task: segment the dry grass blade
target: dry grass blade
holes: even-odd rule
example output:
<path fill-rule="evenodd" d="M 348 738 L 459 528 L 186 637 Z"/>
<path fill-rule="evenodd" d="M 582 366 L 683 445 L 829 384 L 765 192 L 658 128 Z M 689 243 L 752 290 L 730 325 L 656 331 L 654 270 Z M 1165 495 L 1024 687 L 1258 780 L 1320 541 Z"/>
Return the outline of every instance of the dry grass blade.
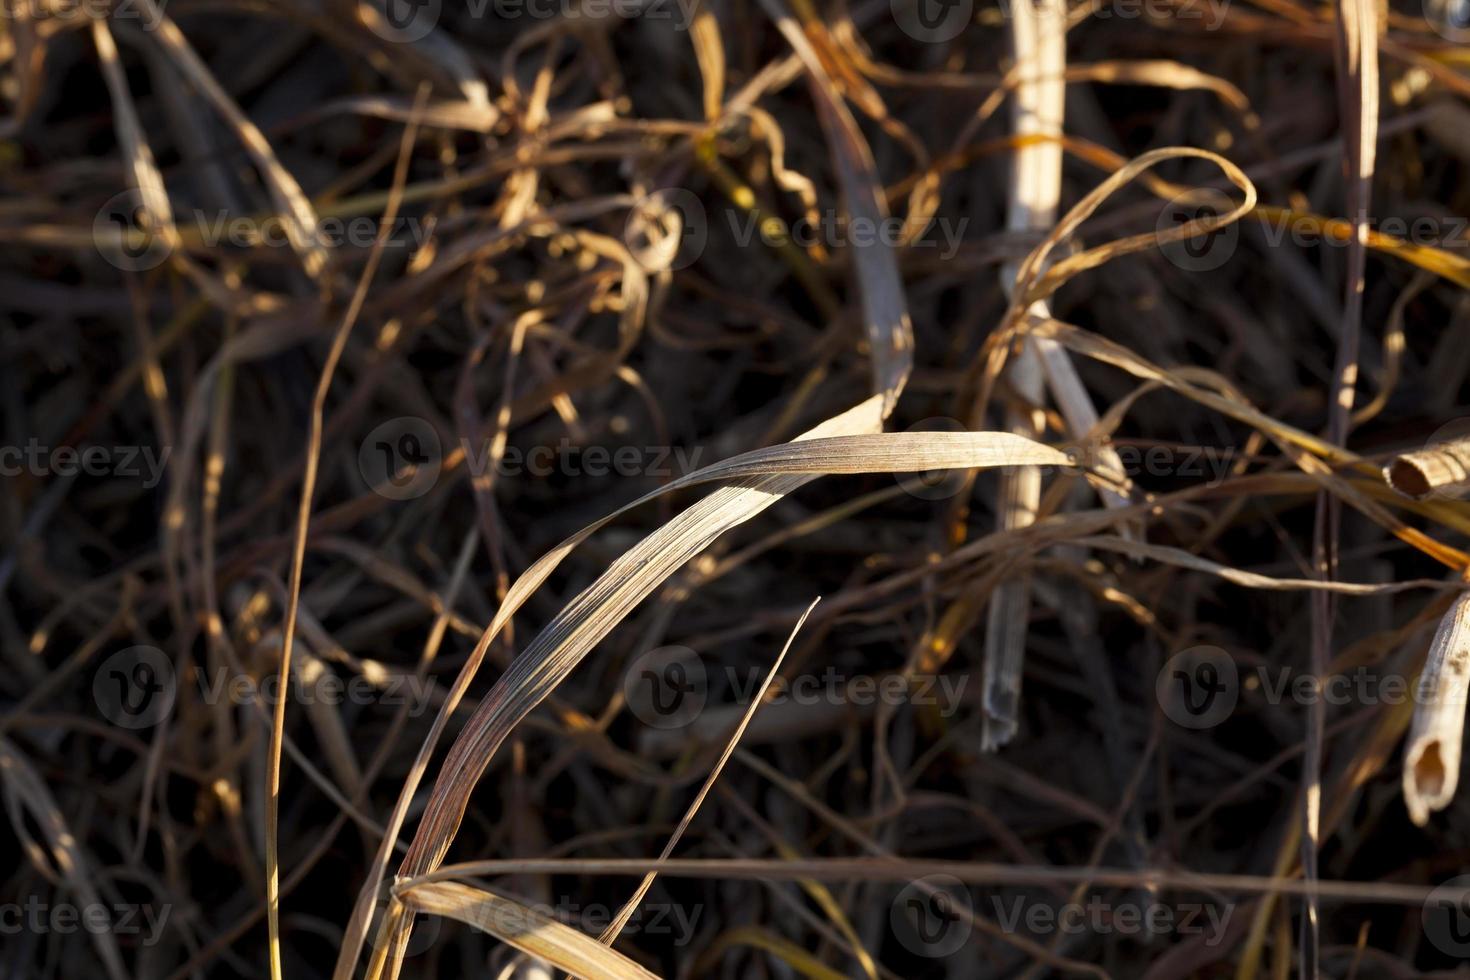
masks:
<path fill-rule="evenodd" d="M 392 188 L 377 237 L 356 288 L 336 332 L 318 381 L 312 406 L 303 481 L 296 522 L 278 678 L 279 690 L 285 690 L 293 673 L 292 652 L 298 617 L 307 539 L 320 456 L 326 401 L 338 364 L 366 300 L 367 291 L 379 266 L 389 229 L 397 215 L 411 151 L 417 134 L 416 117 L 405 128 L 399 144 L 399 153 Z M 268 795 L 266 821 L 267 898 L 271 976 L 276 980 L 282 977 L 279 937 L 280 874 L 279 869 L 279 806 L 281 763 L 281 748 L 284 738 L 287 698 L 277 697 L 274 706 L 267 769 Z M 418 106 L 427 102 L 428 90 L 426 85 L 419 91 Z"/>
<path fill-rule="evenodd" d="M 465 923 L 576 977 L 594 980 L 658 980 L 657 976 L 611 948 L 537 910 L 486 889 L 450 882 L 413 884 L 395 891 L 395 899 L 415 911 L 451 918 Z"/>
<path fill-rule="evenodd" d="M 1420 589 L 1440 590 L 1458 588 L 1454 585 L 1430 579 L 1397 581 L 1383 584 L 1357 583 L 1317 579 L 1284 579 L 1259 574 L 1221 564 L 1176 548 L 1143 543 L 1120 537 L 1090 536 L 1076 539 L 1077 544 L 1118 553 L 1217 576 L 1236 585 L 1263 590 L 1306 590 L 1358 596 L 1381 595 Z"/>
<path fill-rule="evenodd" d="M 1015 59 L 1013 73 L 1021 79 L 1014 93 L 1014 124 L 1017 137 L 1061 137 L 1064 116 L 1065 4 L 1058 0 L 1046 0 L 1041 4 L 1019 3 L 1012 12 L 1011 34 Z M 1019 703 L 1030 610 L 1031 582 L 1025 570 L 998 585 L 989 603 L 982 671 L 983 748 L 994 750 L 1010 742 L 1018 729 Z M 1060 144 L 1049 140 L 1025 147 L 1016 157 L 1010 171 L 1007 226 L 1015 232 L 1045 231 L 1055 220 L 1060 195 L 1062 154 Z M 1008 368 L 1009 382 L 1022 403 L 1007 410 L 1007 430 L 1035 438 L 1041 434 L 1035 417 L 1044 400 L 1042 357 L 1035 343 L 1023 337 L 1018 355 Z M 1041 498 L 1040 471 L 1025 468 L 1002 473 L 998 492 L 997 527 L 1003 531 L 1027 527 L 1035 521 Z M 1012 295 L 1018 281 L 1016 264 L 1010 262 L 1001 269 L 1002 286 Z M 1049 317 L 1049 310 L 1043 301 L 1031 307 L 1035 316 Z M 1053 351 L 1070 368 L 1065 352 L 1052 345 Z"/>
<path fill-rule="evenodd" d="M 1347 167 L 1347 211 L 1354 230 L 1347 254 L 1343 324 L 1339 335 L 1329 403 L 1327 436 L 1330 443 L 1344 444 L 1351 422 L 1358 379 L 1367 233 L 1378 124 L 1378 12 L 1373 0 L 1340 0 L 1336 5 L 1335 61 Z M 1322 764 L 1326 708 L 1320 699 L 1309 706 L 1302 781 L 1304 797 L 1303 872 L 1309 884 L 1319 877 Z M 1313 562 L 1318 574 L 1329 580 L 1335 576 L 1342 504 L 1335 495 L 1319 493 L 1313 539 Z M 1321 591 L 1312 597 L 1312 673 L 1325 683 L 1332 639 L 1334 609 L 1330 595 Z M 1306 980 L 1315 980 L 1319 971 L 1319 912 L 1315 898 L 1309 894 L 1302 915 L 1300 969 Z"/>
<path fill-rule="evenodd" d="M 95 886 L 94 874 L 74 835 L 67 826 L 55 799 L 35 770 L 8 739 L 0 736 L 0 778 L 17 841 L 29 838 L 20 814 L 27 811 L 42 832 L 51 862 L 83 908 L 100 907 L 99 895 Z M 124 980 L 128 975 L 118 949 L 116 936 L 110 931 L 87 928 L 109 980 Z M 44 862 L 47 854 L 38 847 L 31 847 L 32 862 Z"/>
<path fill-rule="evenodd" d="M 1437 627 L 1420 680 L 1412 724 L 1406 741 L 1402 794 L 1414 824 L 1424 826 L 1433 812 L 1445 809 L 1452 801 L 1458 784 L 1467 703 L 1470 692 L 1470 595 L 1460 595 Z"/>
<path fill-rule="evenodd" d="M 672 859 L 655 865 L 665 877 L 695 877 L 792 880 L 807 878 L 820 881 L 864 880 L 901 882 L 936 873 L 948 873 L 963 881 L 986 885 L 1094 882 L 1124 888 L 1155 886 L 1189 892 L 1235 891 L 1253 895 L 1303 895 L 1311 886 L 1299 880 L 1274 876 L 1201 872 L 1167 868 L 1074 867 L 1006 862 L 958 862 L 935 859 L 895 860 L 878 856 L 799 860 L 769 859 Z M 462 877 L 511 874 L 521 870 L 557 873 L 577 871 L 596 875 L 640 876 L 656 863 L 651 859 L 577 859 L 498 860 L 446 865 L 436 873 L 402 884 L 405 889 Z M 1409 907 L 1422 906 L 1432 891 L 1422 885 L 1362 880 L 1325 880 L 1317 884 L 1324 897 L 1351 902 L 1384 902 Z M 1459 884 L 1445 890 L 1454 900 L 1470 899 L 1470 885 Z"/>
<path fill-rule="evenodd" d="M 748 520 L 821 473 L 902 471 L 1013 465 L 1066 465 L 1065 454 L 1022 438 L 1000 433 L 910 433 L 845 437 L 839 434 L 878 428 L 883 396 L 875 397 L 819 426 L 790 444 L 736 458 L 670 484 L 670 489 L 696 480 L 756 478 L 746 485 L 719 489 L 665 524 L 615 561 L 601 577 L 567 605 L 512 664 L 477 710 L 450 751 L 400 874 L 417 876 L 437 868 L 457 832 L 475 784 L 510 731 L 565 678 L 597 642 L 676 569 L 706 548 L 726 530 Z M 517 581 L 476 650 L 482 650 L 522 600 L 593 526 L 542 558 Z M 394 950 L 403 949 L 411 923 L 389 914 L 384 950 L 387 975 L 396 975 Z"/>

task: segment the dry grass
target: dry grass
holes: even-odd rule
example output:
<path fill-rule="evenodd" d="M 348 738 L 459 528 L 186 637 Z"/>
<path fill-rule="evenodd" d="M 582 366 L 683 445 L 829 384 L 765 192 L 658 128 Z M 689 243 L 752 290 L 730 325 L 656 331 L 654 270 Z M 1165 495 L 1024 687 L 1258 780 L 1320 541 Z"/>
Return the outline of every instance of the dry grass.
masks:
<path fill-rule="evenodd" d="M 1470 813 L 1458 788 L 1470 650 L 1465 635 L 1470 264 L 1466 214 L 1470 69 L 1456 3 L 1173 0 L 1063 4 L 713 2 L 16 0 L 1 19 L 0 480 L 0 780 L 7 816 L 0 974 L 28 977 L 772 976 L 791 977 L 1401 977 L 1465 975 Z"/>

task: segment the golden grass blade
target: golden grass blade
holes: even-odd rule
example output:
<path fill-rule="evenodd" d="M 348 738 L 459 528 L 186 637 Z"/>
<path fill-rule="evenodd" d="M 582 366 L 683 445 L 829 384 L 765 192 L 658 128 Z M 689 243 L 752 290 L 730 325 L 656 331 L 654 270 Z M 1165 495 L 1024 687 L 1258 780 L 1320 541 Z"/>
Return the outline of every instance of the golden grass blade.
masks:
<path fill-rule="evenodd" d="M 287 691 L 292 671 L 292 652 L 298 616 L 307 538 L 321 452 L 326 400 L 340 359 L 366 300 L 367 291 L 380 264 L 383 248 L 400 204 L 411 153 L 417 134 L 417 122 L 409 121 L 402 136 L 389 200 L 376 238 L 353 295 L 334 336 L 320 375 L 312 404 L 304 476 L 296 520 L 277 689 Z M 279 805 L 282 746 L 287 698 L 281 695 L 275 701 L 266 769 L 267 788 L 266 835 L 267 891 L 270 966 L 273 980 L 280 980 L 282 974 L 279 937 L 280 872 L 279 867 Z M 421 86 L 417 99 L 420 106 L 427 100 L 428 86 Z"/>
<path fill-rule="evenodd" d="M 469 925 L 577 977 L 617 980 L 658 980 L 657 976 L 609 947 L 543 913 L 488 890 L 453 882 L 416 884 L 395 892 L 395 898 L 412 910 L 451 918 Z"/>
<path fill-rule="evenodd" d="M 1378 128 L 1378 13 L 1374 0 L 1340 0 L 1336 5 L 1334 57 L 1347 166 L 1347 210 L 1354 232 L 1348 248 L 1342 324 L 1329 394 L 1327 441 L 1342 445 L 1348 436 L 1356 394 L 1363 301 L 1367 233 Z M 1321 698 L 1308 705 L 1302 784 L 1304 796 L 1302 855 L 1304 877 L 1311 884 L 1319 878 L 1322 763 L 1327 708 Z M 1325 491 L 1318 494 L 1313 540 L 1313 561 L 1317 574 L 1330 581 L 1336 574 L 1342 499 Z M 1332 643 L 1334 610 L 1330 594 L 1317 592 L 1311 602 L 1311 670 L 1320 682 L 1325 682 Z M 1319 911 L 1316 896 L 1309 892 L 1304 904 L 1300 937 L 1300 973 L 1308 980 L 1315 980 L 1319 970 Z"/>
<path fill-rule="evenodd" d="M 1454 796 L 1458 781 L 1470 678 L 1470 594 L 1460 595 L 1442 619 L 1435 634 L 1419 682 L 1420 697 L 1415 699 L 1415 710 L 1406 744 L 1402 787 L 1405 803 L 1415 825 L 1426 826 L 1431 813 L 1447 808 Z"/>
<path fill-rule="evenodd" d="M 703 81 L 702 95 L 706 121 L 713 122 L 718 120 L 721 114 L 725 95 L 726 67 L 724 44 L 717 19 L 708 4 L 700 3 L 699 9 L 689 27 L 690 38 Z"/>

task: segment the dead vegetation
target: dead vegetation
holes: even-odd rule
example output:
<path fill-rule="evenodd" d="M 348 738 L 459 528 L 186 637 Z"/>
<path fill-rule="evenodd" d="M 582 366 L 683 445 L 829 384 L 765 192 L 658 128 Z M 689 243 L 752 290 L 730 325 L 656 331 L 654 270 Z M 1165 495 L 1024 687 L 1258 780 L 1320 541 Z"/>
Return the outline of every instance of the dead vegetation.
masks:
<path fill-rule="evenodd" d="M 0 962 L 13 977 L 778 976 L 1410 977 L 1452 974 L 1466 958 L 1470 813 L 1458 783 L 1470 654 L 1463 594 L 1470 313 L 1466 212 L 1470 117 L 1463 2 L 1153 0 L 1036 3 L 603 0 L 8 0 L 1 28 L 0 473 L 1 781 L 7 812 Z"/>

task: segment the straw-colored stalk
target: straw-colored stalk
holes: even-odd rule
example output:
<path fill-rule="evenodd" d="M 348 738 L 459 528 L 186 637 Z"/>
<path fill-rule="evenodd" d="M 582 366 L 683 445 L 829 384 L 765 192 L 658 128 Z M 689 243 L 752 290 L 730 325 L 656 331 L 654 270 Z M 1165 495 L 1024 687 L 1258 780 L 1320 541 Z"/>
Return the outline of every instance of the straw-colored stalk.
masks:
<path fill-rule="evenodd" d="M 1058 0 L 1022 1 L 1012 5 L 1012 28 L 1016 71 L 1021 79 L 1015 93 L 1014 124 L 1017 135 L 1061 136 L 1064 107 L 1065 4 Z M 1030 601 L 1030 577 L 1023 572 L 999 584 L 988 609 L 983 668 L 983 747 L 990 751 L 1007 743 L 1015 735 Z M 1047 141 L 1018 151 L 1011 172 L 1007 225 L 1013 231 L 1046 229 L 1055 222 L 1061 183 L 1061 144 Z M 1001 530 L 1013 530 L 1034 523 L 1041 499 L 1041 476 L 1036 469 L 1020 468 L 1004 472 L 999 486 L 997 524 Z M 1044 400 L 1044 371 L 1033 339 L 1023 339 L 1020 351 L 1007 368 L 1014 393 L 1032 406 Z M 1025 408 L 1007 413 L 1007 430 L 1033 438 L 1040 436 L 1038 423 Z M 1008 291 L 1014 286 L 1018 269 L 1009 262 L 1002 270 L 1002 283 Z M 1045 303 L 1037 303 L 1034 312 L 1042 317 L 1050 315 Z"/>
<path fill-rule="evenodd" d="M 1418 698 L 1407 744 L 1403 781 L 1403 793 L 1411 818 L 1416 825 L 1425 826 L 1431 813 L 1445 808 L 1452 801 L 1457 785 L 1461 758 L 1467 691 L 1470 687 L 1470 593 L 1463 593 L 1454 603 L 1441 621 L 1434 637 L 1418 687 Z"/>
<path fill-rule="evenodd" d="M 1423 450 L 1394 457 L 1383 470 L 1385 480 L 1397 491 L 1415 499 L 1422 499 L 1434 493 L 1457 495 L 1470 489 L 1470 437 L 1428 446 Z"/>

